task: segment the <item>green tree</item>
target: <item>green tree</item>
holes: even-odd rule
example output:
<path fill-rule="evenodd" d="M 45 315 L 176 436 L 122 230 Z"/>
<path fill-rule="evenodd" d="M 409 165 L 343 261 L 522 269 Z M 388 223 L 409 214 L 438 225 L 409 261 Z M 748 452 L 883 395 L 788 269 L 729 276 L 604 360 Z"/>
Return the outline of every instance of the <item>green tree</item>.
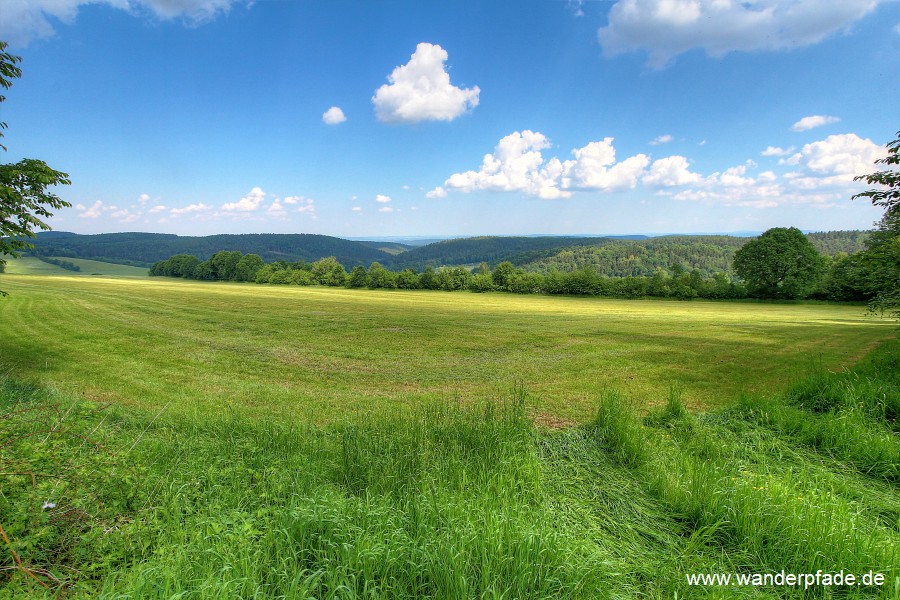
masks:
<path fill-rule="evenodd" d="M 52 216 L 52 211 L 72 205 L 46 189 L 56 185 L 67 185 L 71 183 L 67 174 L 53 169 L 42 161 L 34 159 L 23 159 L 16 164 L 0 164 L 0 256 L 19 257 L 18 251 L 34 247 L 22 238 L 35 238 L 34 229 L 50 230 L 44 219 Z M 0 87 L 7 90 L 11 87 L 13 80 L 21 76 L 21 70 L 17 65 L 22 58 L 6 52 L 7 43 L 0 41 Z M 0 122 L 0 137 L 4 136 L 2 130 L 7 127 L 5 122 Z M 0 95 L 0 104 L 5 100 L 5 96 Z M 5 265 L 5 259 L 0 258 L 0 265 Z M 0 143 L 0 148 L 5 151 L 6 147 Z M 0 291 L 0 296 L 5 296 L 6 292 Z"/>
<path fill-rule="evenodd" d="M 746 281 L 752 295 L 765 298 L 785 298 L 789 299 L 805 297 L 815 286 L 822 274 L 823 265 L 821 257 L 808 239 L 798 228 L 770 228 L 758 238 L 747 243 L 735 253 L 733 267 L 737 275 Z"/>
<path fill-rule="evenodd" d="M 474 292 L 486 292 L 495 290 L 496 287 L 489 272 L 487 273 L 480 272 L 470 277 L 468 284 L 468 289 Z"/>
<path fill-rule="evenodd" d="M 515 269 L 511 262 L 505 261 L 497 265 L 492 272 L 493 283 L 500 289 L 508 289 L 512 278 L 515 272 Z"/>
<path fill-rule="evenodd" d="M 397 287 L 400 289 L 419 289 L 419 276 L 411 269 L 407 268 L 397 274 Z"/>
<path fill-rule="evenodd" d="M 262 258 L 256 254 L 246 254 L 237 263 L 235 269 L 235 278 L 237 281 L 248 282 L 255 281 L 257 274 L 265 264 Z"/>
<path fill-rule="evenodd" d="M 216 275 L 216 279 L 223 281 L 235 281 L 237 274 L 237 265 L 244 255 L 239 251 L 223 251 L 225 250 L 214 253 L 209 261 L 213 268 Z"/>
<path fill-rule="evenodd" d="M 322 285 L 337 287 L 343 286 L 348 276 L 343 266 L 334 256 L 324 258 L 312 263 L 311 273 L 314 281 Z"/>
<path fill-rule="evenodd" d="M 884 158 L 877 160 L 876 164 L 888 165 L 892 168 L 855 178 L 879 187 L 854 195 L 852 199 L 867 198 L 876 206 L 884 207 L 885 211 L 866 243 L 867 249 L 861 253 L 860 264 L 864 284 L 872 298 L 870 307 L 873 311 L 884 312 L 900 317 L 900 171 L 897 167 L 900 163 L 900 131 L 897 131 L 897 138 L 887 144 L 888 155 Z"/>
<path fill-rule="evenodd" d="M 357 264 L 352 270 L 349 276 L 348 282 L 349 288 L 363 288 L 368 286 L 369 281 L 369 277 L 365 267 Z"/>

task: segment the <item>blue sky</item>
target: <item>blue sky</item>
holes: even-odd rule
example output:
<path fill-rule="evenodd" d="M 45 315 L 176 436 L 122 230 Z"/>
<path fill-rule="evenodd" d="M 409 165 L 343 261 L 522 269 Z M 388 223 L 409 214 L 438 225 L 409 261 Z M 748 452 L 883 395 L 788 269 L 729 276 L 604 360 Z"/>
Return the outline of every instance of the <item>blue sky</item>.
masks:
<path fill-rule="evenodd" d="M 1 118 L 7 122 L 5 163 L 32 156 L 70 174 L 73 184 L 59 191 L 73 205 L 50 220 L 55 229 L 84 233 L 146 231 L 197 235 L 250 232 L 319 233 L 345 237 L 504 234 L 598 234 L 761 231 L 778 225 L 813 230 L 869 228 L 881 211 L 849 197 L 864 188 L 851 177 L 870 172 L 900 125 L 900 4 L 891 0 L 661 0 L 466 2 L 370 2 L 257 0 L 5 0 L 0 5 L 0 35 L 22 59 L 23 77 L 7 92 Z"/>

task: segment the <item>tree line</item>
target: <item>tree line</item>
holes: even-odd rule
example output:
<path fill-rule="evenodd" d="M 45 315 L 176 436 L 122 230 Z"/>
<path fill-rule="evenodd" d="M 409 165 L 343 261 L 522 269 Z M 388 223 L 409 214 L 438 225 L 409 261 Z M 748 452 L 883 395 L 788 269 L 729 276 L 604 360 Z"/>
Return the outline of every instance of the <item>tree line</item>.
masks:
<path fill-rule="evenodd" d="M 652 274 L 618 277 L 605 275 L 590 265 L 567 271 L 552 269 L 546 272 L 530 271 L 504 260 L 492 268 L 486 261 L 473 269 L 460 266 L 426 267 L 420 272 L 410 268 L 392 271 L 375 260 L 368 268 L 358 265 L 349 270 L 333 256 L 311 262 L 282 260 L 266 263 L 260 255 L 221 250 L 204 262 L 192 255 L 180 254 L 154 264 L 149 275 L 215 281 L 254 282 L 261 284 L 292 285 L 320 285 L 351 288 L 461 291 L 483 292 L 498 291 L 522 294 L 581 295 L 621 298 L 655 297 L 681 299 L 704 298 L 713 299 L 768 298 L 792 299 L 809 298 L 844 301 L 871 299 L 868 289 L 858 278 L 854 255 L 821 256 L 799 229 L 776 229 L 743 246 L 735 255 L 735 268 L 741 276 L 733 276 L 724 271 L 707 274 L 696 268 L 690 269 L 679 263 L 657 268 Z"/>

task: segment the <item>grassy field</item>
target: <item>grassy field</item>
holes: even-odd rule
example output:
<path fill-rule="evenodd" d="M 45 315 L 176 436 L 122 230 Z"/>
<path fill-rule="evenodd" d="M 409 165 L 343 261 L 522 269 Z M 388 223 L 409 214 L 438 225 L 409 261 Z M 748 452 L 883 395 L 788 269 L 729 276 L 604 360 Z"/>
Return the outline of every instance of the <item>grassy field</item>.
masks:
<path fill-rule="evenodd" d="M 80 267 L 82 271 L 74 272 L 42 261 L 34 257 L 26 256 L 15 259 L 9 258 L 6 267 L 6 272 L 10 274 L 47 275 L 90 276 L 137 277 L 148 277 L 148 269 L 144 268 L 84 259 L 64 257 L 53 257 L 70 262 Z"/>
<path fill-rule="evenodd" d="M 359 412 L 405 410 L 433 400 L 464 400 L 495 397 L 520 384 L 535 398 L 535 410 L 582 423 L 594 416 L 598 392 L 614 388 L 646 408 L 664 402 L 671 387 L 679 388 L 688 408 L 709 408 L 733 401 L 740 393 L 773 391 L 814 366 L 835 370 L 852 364 L 877 342 L 897 334 L 892 323 L 864 316 L 862 308 L 853 306 L 611 300 L 419 291 L 376 291 L 188 282 L 180 280 L 17 276 L 7 274 L 0 281 L 11 295 L 0 304 L 0 319 L 10 324 L 0 342 L 4 366 L 14 375 L 94 398 L 154 410 L 170 401 L 174 411 L 233 411 L 256 416 L 279 413 L 319 424 Z"/>
<path fill-rule="evenodd" d="M 900 345 L 895 324 L 865 317 L 857 306 L 641 301 L 280 287 L 179 281 L 2 274 L 0 366 L 0 598 L 461 598 L 900 598 Z M 882 583 L 858 585 L 739 585 L 736 577 L 779 573 L 878 574 Z M 731 585 L 697 585 L 689 576 L 730 575 Z"/>

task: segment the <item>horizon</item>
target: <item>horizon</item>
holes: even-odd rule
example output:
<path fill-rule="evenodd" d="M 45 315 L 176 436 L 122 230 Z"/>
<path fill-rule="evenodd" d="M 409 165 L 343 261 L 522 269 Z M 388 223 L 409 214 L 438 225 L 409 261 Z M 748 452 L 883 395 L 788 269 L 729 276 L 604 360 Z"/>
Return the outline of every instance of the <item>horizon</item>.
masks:
<path fill-rule="evenodd" d="M 571 238 L 635 238 L 674 237 L 683 236 L 688 237 L 719 236 L 747 238 L 762 235 L 765 231 L 697 232 L 660 232 L 613 234 L 576 233 L 564 234 L 530 233 L 496 234 L 416 235 L 398 235 L 346 236 L 305 232 L 269 232 L 265 231 L 238 233 L 208 233 L 200 235 L 184 234 L 174 234 L 170 232 L 129 230 L 100 232 L 89 234 L 84 234 L 60 229 L 37 231 L 38 236 L 49 234 L 94 235 L 124 235 L 128 234 L 173 235 L 180 237 L 209 237 L 223 235 L 317 235 L 350 241 L 396 242 L 401 244 L 404 240 L 415 241 L 439 241 L 488 237 L 509 238 L 529 238 L 548 237 Z M 851 229 L 811 230 L 799 229 L 804 234 L 862 231 L 871 231 L 868 229 Z"/>
<path fill-rule="evenodd" d="M 251 2 L 247 0 L 133 0 L 126 11 L 110 0 L 39 0 L 0 6 L 0 35 L 24 61 L 4 104 L 6 163 L 33 156 L 72 176 L 72 185 L 56 191 L 73 205 L 47 221 L 55 229 L 90 235 L 134 228 L 191 236 L 299 231 L 345 238 L 452 238 L 491 235 L 607 236 L 700 234 L 634 232 L 758 232 L 792 225 L 804 231 L 868 230 L 881 217 L 881 210 L 851 196 L 869 187 L 852 178 L 873 172 L 900 124 L 890 99 L 900 90 L 900 25 L 890 0 L 854 0 L 837 7 L 806 0 L 766 0 L 762 5 L 698 0 L 679 12 L 662 0 L 534 1 L 525 7 L 471 2 L 451 5 Z"/>

